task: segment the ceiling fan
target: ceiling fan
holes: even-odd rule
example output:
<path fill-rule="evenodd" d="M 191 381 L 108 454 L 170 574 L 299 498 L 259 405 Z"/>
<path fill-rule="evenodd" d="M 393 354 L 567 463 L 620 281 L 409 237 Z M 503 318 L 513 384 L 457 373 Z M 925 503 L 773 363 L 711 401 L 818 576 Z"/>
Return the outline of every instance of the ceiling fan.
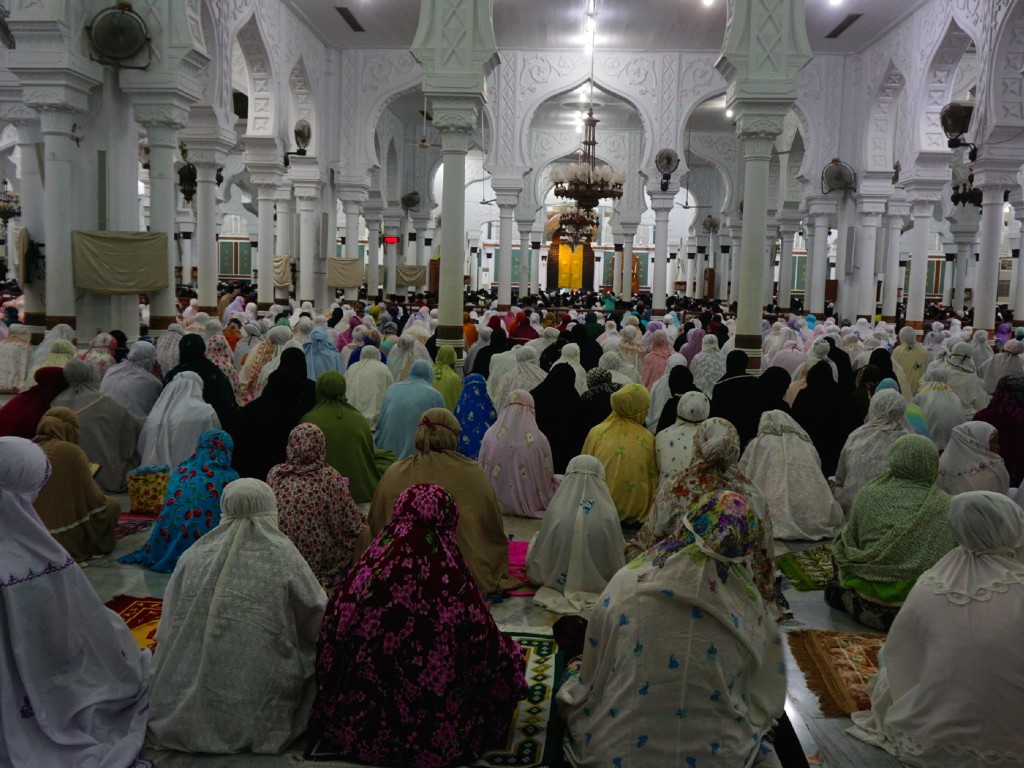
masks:
<path fill-rule="evenodd" d="M 706 205 L 690 205 L 689 186 L 687 183 L 686 190 L 686 200 L 685 204 L 676 203 L 674 204 L 686 210 L 694 209 L 694 210 L 707 208 L 711 208 L 714 206 Z M 690 132 L 687 130 L 687 144 L 685 152 L 687 163 L 687 169 L 682 178 L 687 180 L 690 174 L 691 168 L 690 137 Z"/>
<path fill-rule="evenodd" d="M 427 129 L 427 121 L 433 119 L 428 113 L 426 96 L 424 96 L 424 105 L 421 111 L 423 118 L 421 138 L 417 141 L 410 141 L 408 140 L 404 143 L 416 146 L 421 149 L 440 148 L 440 144 L 431 143 L 428 138 Z"/>
<path fill-rule="evenodd" d="M 483 166 L 483 158 L 481 161 L 481 177 L 479 181 L 481 188 L 481 199 L 478 204 L 482 206 L 489 206 L 496 203 L 496 198 L 488 200 L 484 200 L 484 194 L 486 179 L 485 170 Z M 483 110 L 480 110 L 479 119 L 480 117 L 480 135 L 483 136 Z"/>

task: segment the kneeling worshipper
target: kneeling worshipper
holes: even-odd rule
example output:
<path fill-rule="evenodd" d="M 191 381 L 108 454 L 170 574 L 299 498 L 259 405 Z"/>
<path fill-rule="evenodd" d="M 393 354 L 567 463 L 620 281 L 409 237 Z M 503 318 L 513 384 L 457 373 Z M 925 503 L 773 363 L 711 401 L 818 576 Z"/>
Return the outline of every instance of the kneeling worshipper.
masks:
<path fill-rule="evenodd" d="M 513 353 L 515 362 L 511 368 L 502 378 L 499 385 L 495 389 L 492 401 L 499 413 L 503 410 L 511 393 L 516 390 L 532 391 L 543 383 L 549 375 L 539 365 L 539 358 L 536 350 L 521 346 L 514 348 Z M 563 417 L 567 423 L 570 418 L 570 411 L 563 411 Z M 577 392 L 576 397 L 577 404 L 579 396 Z"/>
<path fill-rule="evenodd" d="M 887 452 L 888 471 L 869 483 L 858 493 L 848 522 L 833 545 L 835 576 L 826 588 L 825 599 L 832 607 L 846 612 L 865 626 L 887 631 L 918 577 L 956 545 L 947 517 L 951 498 L 935 484 L 939 464 L 938 451 L 930 440 L 918 435 L 905 435 L 897 440 Z"/>
<path fill-rule="evenodd" d="M 48 479 L 33 503 L 39 517 L 55 539 L 78 562 L 109 553 L 115 545 L 114 527 L 120 515 L 120 504 L 116 498 L 105 496 L 103 491 L 93 478 L 93 469 L 86 454 L 79 446 L 79 420 L 73 410 L 61 407 L 49 409 L 40 421 L 33 441 L 42 449 L 50 463 L 51 469 Z"/>
<path fill-rule="evenodd" d="M 1024 533 L 1024 512 L 1001 494 L 980 491 L 959 494 L 950 502 L 948 518 L 957 546 L 920 576 L 892 625 L 879 659 L 879 672 L 868 685 L 872 709 L 852 715 L 854 726 L 847 732 L 896 756 L 904 765 L 922 768 L 973 768 L 1024 763 L 1024 732 L 1021 728 L 1019 703 L 1024 695 L 1024 668 L 1021 664 L 1019 635 L 1024 617 L 1024 570 L 1018 549 Z"/>
<path fill-rule="evenodd" d="M 807 370 L 806 387 L 797 394 L 792 406 L 792 416 L 810 437 L 821 461 L 823 474 L 827 477 L 835 474 L 844 445 L 851 431 L 849 409 L 844 406 L 848 396 L 836 382 L 830 367 L 820 360 Z"/>
<path fill-rule="evenodd" d="M 70 343 L 73 353 L 77 354 L 75 330 L 65 323 L 59 323 L 47 331 L 39 345 L 31 352 L 30 361 L 30 367 L 34 368 L 40 365 L 50 354 L 58 341 L 65 341 Z M 60 349 L 68 349 L 61 345 Z"/>
<path fill-rule="evenodd" d="M 581 453 L 581 449 L 588 432 L 583 402 L 574 385 L 574 374 L 571 368 L 565 365 L 555 365 L 541 382 L 535 385 L 529 393 L 534 400 L 537 425 L 548 440 L 552 453 L 553 466 L 555 474 L 563 474 L 570 461 Z"/>
<path fill-rule="evenodd" d="M 742 495 L 760 520 L 759 540 L 752 558 L 753 578 L 765 601 L 770 604 L 775 602 L 773 528 L 764 494 L 739 467 L 740 451 L 738 433 L 729 422 L 721 418 L 711 417 L 700 424 L 694 439 L 694 458 L 690 465 L 658 488 L 648 520 L 628 544 L 626 552 L 627 559 L 636 557 L 677 530 L 683 518 L 690 512 L 695 500 L 714 490 L 728 490 Z"/>
<path fill-rule="evenodd" d="M 233 362 L 237 370 L 241 371 L 250 352 L 254 350 L 265 340 L 263 331 L 260 326 L 256 322 L 250 321 L 243 324 L 244 336 L 234 345 L 233 356 Z"/>
<path fill-rule="evenodd" d="M 206 349 L 204 354 L 207 360 L 213 363 L 229 382 L 234 398 L 234 404 L 240 408 L 250 400 L 250 396 L 241 386 L 237 371 L 234 366 L 230 346 L 227 339 L 219 329 L 206 340 Z"/>
<path fill-rule="evenodd" d="M 463 389 L 454 411 L 455 416 L 460 425 L 461 431 L 458 448 L 459 453 L 473 460 L 478 458 L 483 437 L 497 418 L 497 413 L 487 393 L 485 378 L 479 374 L 469 374 L 463 381 Z"/>
<path fill-rule="evenodd" d="M 208 430 L 220 428 L 220 422 L 212 406 L 202 400 L 202 380 L 197 373 L 185 372 L 178 375 L 163 391 L 147 417 L 140 434 L 138 446 L 142 465 L 162 465 L 172 468 L 191 455 L 200 436 Z"/>
<path fill-rule="evenodd" d="M 744 445 L 756 436 L 758 425 L 757 405 L 758 379 L 747 372 L 748 356 L 742 350 L 731 350 L 726 357 L 726 372 L 712 389 L 710 416 L 726 419 L 735 427 Z"/>
<path fill-rule="evenodd" d="M 387 391 L 394 382 L 394 377 L 387 365 L 382 362 L 380 350 L 371 346 L 364 348 L 359 361 L 347 368 L 344 373 L 347 384 L 347 395 L 349 403 L 363 415 L 371 429 L 375 428 L 380 415 L 381 408 Z"/>
<path fill-rule="evenodd" d="M 398 495 L 390 521 L 332 595 L 322 624 L 316 662 L 316 698 L 309 720 L 310 732 L 321 748 L 337 752 L 342 759 L 371 765 L 452 766 L 472 763 L 490 747 L 504 744 L 517 703 L 528 695 L 522 647 L 499 631 L 479 590 L 472 587 L 470 573 L 455 541 L 460 509 L 451 495 L 438 485 L 417 483 Z"/>
<path fill-rule="evenodd" d="M 156 639 L 159 649 L 154 661 L 148 737 L 152 746 L 182 751 L 220 754 L 247 751 L 263 754 L 278 754 L 305 731 L 315 691 L 313 674 L 316 645 L 327 596 L 293 542 L 278 529 L 278 511 L 274 493 L 263 481 L 242 478 L 227 485 L 222 494 L 222 515 L 218 524 L 182 555 L 167 586 Z"/>
<path fill-rule="evenodd" d="M 658 423 L 668 401 L 675 393 L 671 392 L 670 385 L 672 372 L 679 368 L 686 369 L 686 362 L 684 356 L 674 352 L 667 360 L 664 372 L 649 390 L 651 397 L 651 405 L 646 422 L 647 427 L 652 433 L 656 433 Z M 689 387 L 684 391 L 696 390 L 697 388 L 693 383 L 692 374 L 689 374 Z M 673 424 L 675 417 L 674 404 L 671 412 Z"/>
<path fill-rule="evenodd" d="M 153 372 L 156 356 L 156 348 L 151 343 L 139 340 L 133 344 L 125 360 L 109 369 L 100 383 L 100 392 L 110 397 L 119 403 L 135 416 L 143 419 L 147 417 L 160 396 L 163 387 L 162 383 Z"/>
<path fill-rule="evenodd" d="M 291 339 L 291 332 L 288 327 L 275 325 L 266 332 L 266 339 L 249 352 L 239 375 L 240 384 L 247 397 L 253 397 L 257 396 L 261 387 L 261 375 L 265 366 L 280 355 L 286 345 Z M 262 379 L 263 384 L 267 379 Z"/>
<path fill-rule="evenodd" d="M 77 351 L 73 343 L 62 339 L 57 339 L 53 344 L 48 354 L 38 363 L 31 366 L 22 389 L 26 389 L 32 386 L 34 382 L 34 375 L 37 370 L 46 367 L 56 367 L 63 368 L 68 361 L 75 358 Z"/>
<path fill-rule="evenodd" d="M 483 437 L 479 461 L 494 489 L 501 506 L 501 514 L 538 518 L 542 517 L 557 487 L 550 444 L 537 425 L 533 397 L 527 392 L 518 389 L 511 394 L 507 405 Z"/>
<path fill-rule="evenodd" d="M 314 424 L 305 423 L 294 427 L 288 439 L 286 460 L 271 469 L 266 482 L 273 490 L 277 501 L 278 527 L 295 545 L 321 584 L 327 589 L 332 589 L 339 574 L 351 564 L 354 552 L 360 552 L 369 542 L 369 533 L 364 516 L 356 507 L 343 477 L 326 462 L 326 439 L 321 429 Z"/>
<path fill-rule="evenodd" d="M 53 406 L 70 408 L 78 416 L 79 436 L 77 442 L 92 464 L 99 466 L 93 477 L 105 493 L 121 493 L 127 490 L 126 473 L 139 465 L 138 435 L 141 422 L 120 404 L 100 391 L 98 374 L 93 366 L 81 360 L 71 360 L 65 366 L 62 372 L 69 387 L 53 399 Z"/>
<path fill-rule="evenodd" d="M 519 583 L 508 575 L 508 540 L 503 525 L 500 506 L 495 491 L 480 464 L 456 452 L 460 436 L 458 420 L 445 408 L 432 408 L 422 414 L 416 436 L 416 454 L 391 465 L 384 474 L 374 494 L 369 513 L 370 536 L 375 536 L 389 524 L 397 498 L 410 486 L 439 479 L 458 505 L 460 515 L 455 533 L 456 543 L 482 595 L 495 594 L 515 586 Z"/>
<path fill-rule="evenodd" d="M 396 382 L 402 381 L 411 375 L 412 366 L 416 361 L 421 360 L 432 366 L 433 362 L 423 344 L 417 340 L 411 333 L 403 333 L 387 358 L 387 364 Z"/>
<path fill-rule="evenodd" d="M 179 343 L 179 364 L 164 376 L 165 387 L 172 382 L 177 375 L 186 372 L 193 372 L 199 376 L 203 385 L 202 394 L 203 400 L 213 407 L 216 413 L 221 427 L 227 430 L 232 429 L 237 409 L 235 394 L 230 382 L 217 366 L 205 356 L 206 342 L 200 334 L 190 333 L 184 335 Z M 245 392 L 245 398 L 250 397 L 250 390 Z"/>
<path fill-rule="evenodd" d="M 53 399 L 67 387 L 62 368 L 50 367 L 37 369 L 34 376 L 36 384 L 27 390 L 15 396 L 0 408 L 0 436 L 11 436 L 29 439 L 35 436 L 39 421 L 50 407 Z"/>
<path fill-rule="evenodd" d="M 303 376 L 298 375 L 291 370 L 279 368 L 271 374 L 260 396 L 243 407 L 239 412 L 232 434 L 236 446 L 232 458 L 232 465 L 240 476 L 266 480 L 269 471 L 276 465 L 283 463 L 286 459 L 289 436 L 310 409 L 305 397 L 305 385 L 310 382 Z"/>
<path fill-rule="evenodd" d="M 947 372 L 941 368 L 929 368 L 924 375 L 919 393 L 913 398 L 912 403 L 921 409 L 931 437 L 940 451 L 944 451 L 955 427 L 968 421 L 962 401 L 947 384 Z"/>
<path fill-rule="evenodd" d="M 612 412 L 606 420 L 591 429 L 583 445 L 582 453 L 598 457 L 605 469 L 607 483 L 621 520 L 632 523 L 642 523 L 647 519 L 648 511 L 657 489 L 658 474 L 654 436 L 643 426 L 651 398 L 647 391 L 641 384 L 629 384 L 610 396 Z"/>
<path fill-rule="evenodd" d="M 678 473 L 690 466 L 694 458 L 694 439 L 699 425 L 710 416 L 710 402 L 702 392 L 688 392 L 677 399 L 676 407 L 676 422 L 671 426 L 659 431 L 655 439 L 656 456 L 659 475 L 659 485 L 668 481 Z"/>
<path fill-rule="evenodd" d="M 615 504 L 604 481 L 605 473 L 603 465 L 593 456 L 580 455 L 572 459 L 562 480 L 545 513 L 541 527 L 530 543 L 526 564 L 527 579 L 540 587 L 534 598 L 534 603 L 556 613 L 575 614 L 587 611 L 599 600 L 601 593 L 618 570 L 625 565 L 625 548 Z"/>
<path fill-rule="evenodd" d="M 835 497 L 848 515 L 852 508 L 858 492 L 868 483 L 886 471 L 888 464 L 888 452 L 891 445 L 901 437 L 911 432 L 905 416 L 906 402 L 898 391 L 886 390 L 876 394 L 871 400 L 866 423 L 852 432 L 843 447 L 834 476 L 830 481 Z"/>
<path fill-rule="evenodd" d="M 122 619 L 104 606 L 81 569 L 48 531 L 31 504 L 46 483 L 52 468 L 41 448 L 20 437 L 1 437 L 0 446 L 0 559 L 3 569 L 0 579 L 0 673 L 4 694 L 0 702 L 0 764 L 7 766 L 94 766 L 98 768 L 126 768 L 146 763 L 135 761 L 143 745 L 149 706 L 150 651 L 141 649 Z"/>
<path fill-rule="evenodd" d="M 370 502 L 382 473 L 395 459 L 394 453 L 375 449 L 371 432 L 366 420 L 346 399 L 346 380 L 341 374 L 332 371 L 322 375 L 316 383 L 316 406 L 302 417 L 302 422 L 314 424 L 323 431 L 327 443 L 326 462 L 348 479 L 351 494 L 356 504 Z"/>
<path fill-rule="evenodd" d="M 220 429 L 209 429 L 201 435 L 192 455 L 172 469 L 165 494 L 165 503 L 152 529 L 147 543 L 135 553 L 119 558 L 119 562 L 127 564 L 140 564 L 158 572 L 169 573 L 173 571 L 181 555 L 196 541 L 215 527 L 220 519 L 220 502 L 225 486 L 238 478 L 238 473 L 231 467 L 232 437 Z"/>
<path fill-rule="evenodd" d="M 778 409 L 762 414 L 758 435 L 743 452 L 739 467 L 764 493 L 770 509 L 775 538 L 786 540 L 817 540 L 833 538 L 843 526 L 845 519 L 842 507 L 833 496 L 820 467 L 820 459 L 807 433 L 787 414 Z"/>
<path fill-rule="evenodd" d="M 452 412 L 457 404 L 462 391 L 462 380 L 455 368 L 458 361 L 454 348 L 449 345 L 442 345 L 438 350 L 436 360 L 433 367 L 433 386 L 442 396 L 446 407 Z"/>
<path fill-rule="evenodd" d="M 580 426 L 584 436 L 593 428 L 605 420 L 612 413 L 610 398 L 612 394 L 620 389 L 622 385 L 613 383 L 611 373 L 606 369 L 599 367 L 587 372 L 587 391 L 580 396 L 582 411 L 582 420 Z"/>
<path fill-rule="evenodd" d="M 415 451 L 415 439 L 421 415 L 429 408 L 446 407 L 441 393 L 433 387 L 433 371 L 429 362 L 417 359 L 410 368 L 408 377 L 390 386 L 385 394 L 374 435 L 374 443 L 378 449 L 392 452 L 399 460 L 411 456 Z"/>
<path fill-rule="evenodd" d="M 574 373 L 574 385 L 579 395 L 586 391 L 586 371 L 580 363 L 580 349 L 578 344 L 570 343 L 562 347 L 560 356 L 552 365 L 551 370 L 560 365 L 565 365 L 571 368 Z"/>
<path fill-rule="evenodd" d="M 571 766 L 779 766 L 767 736 L 776 719 L 782 718 L 786 694 L 786 671 L 779 629 L 753 583 L 749 562 L 763 535 L 761 517 L 741 494 L 718 490 L 690 500 L 675 532 L 615 575 L 592 610 L 581 662 L 573 662 L 556 698 L 567 723 L 565 753 Z"/>
<path fill-rule="evenodd" d="M 972 350 L 971 345 L 965 342 L 958 342 L 953 346 L 952 350 L 939 367 L 947 372 L 947 384 L 957 395 L 963 404 L 967 418 L 973 418 L 974 414 L 988 405 L 989 397 L 976 373 L 976 369 L 972 356 Z"/>
<path fill-rule="evenodd" d="M 1024 344 L 1014 339 L 1010 339 L 1003 344 L 1002 350 L 978 369 L 978 374 L 981 379 L 983 387 L 987 393 L 993 394 L 1000 379 L 1008 375 L 1024 373 Z"/>
<path fill-rule="evenodd" d="M 1006 494 L 1010 491 L 1010 477 L 1004 461 L 1000 454 L 1000 436 L 995 426 L 987 422 L 969 421 L 954 428 L 949 442 L 940 460 L 937 486 L 952 496 L 969 491 L 989 491 Z"/>
<path fill-rule="evenodd" d="M 95 336 L 86 350 L 78 356 L 79 360 L 84 361 L 96 368 L 99 378 L 102 379 L 108 369 L 114 366 L 117 362 L 114 356 L 114 352 L 116 348 L 116 340 L 108 333 L 100 333 Z"/>
<path fill-rule="evenodd" d="M 669 357 L 674 353 L 667 333 L 663 330 L 657 330 L 651 335 L 650 344 L 650 350 L 644 357 L 642 376 L 642 383 L 650 390 L 654 385 L 664 374 Z M 715 348 L 717 351 L 717 339 L 715 339 Z"/>
<path fill-rule="evenodd" d="M 171 323 L 164 334 L 156 340 L 156 354 L 158 374 L 162 378 L 179 364 L 179 347 L 180 339 L 185 335 L 185 331 L 179 323 Z"/>
<path fill-rule="evenodd" d="M 719 349 L 718 339 L 712 335 L 707 335 L 703 338 L 701 352 L 695 355 L 689 366 L 693 376 L 694 384 L 706 395 L 710 397 L 716 383 L 726 374 L 726 357 Z"/>
<path fill-rule="evenodd" d="M 911 391 L 911 396 L 916 395 L 920 390 L 923 377 L 929 361 L 929 357 L 924 345 L 917 341 L 915 329 L 909 326 L 904 326 L 899 332 L 898 336 L 900 344 L 891 351 L 891 358 L 894 364 L 899 365 L 904 372 Z"/>
<path fill-rule="evenodd" d="M 30 368 L 29 364 L 31 347 L 31 330 L 26 326 L 17 324 L 10 326 L 8 336 L 0 340 L 0 393 L 16 393 L 22 388 Z"/>
<path fill-rule="evenodd" d="M 320 375 L 328 371 L 334 371 L 344 373 L 344 366 L 340 354 L 334 345 L 329 341 L 327 329 L 321 326 L 316 326 L 311 332 L 309 340 L 302 345 L 307 368 L 307 377 L 314 383 Z"/>
<path fill-rule="evenodd" d="M 1003 459 L 1008 472 L 1010 486 L 1016 488 L 1024 478 L 1024 373 L 1006 375 L 1000 380 L 990 403 L 975 415 L 975 420 L 988 423 L 996 427 L 999 440 L 998 452 Z"/>

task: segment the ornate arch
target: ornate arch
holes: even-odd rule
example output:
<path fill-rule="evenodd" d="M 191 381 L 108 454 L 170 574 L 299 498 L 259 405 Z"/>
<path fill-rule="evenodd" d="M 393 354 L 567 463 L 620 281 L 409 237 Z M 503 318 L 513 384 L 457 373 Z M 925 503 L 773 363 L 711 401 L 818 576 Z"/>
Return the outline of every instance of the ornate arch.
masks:
<path fill-rule="evenodd" d="M 1021 79 L 1024 68 L 1024 2 L 1014 2 L 997 28 L 979 46 L 979 56 L 983 57 L 979 68 L 984 75 L 979 79 L 977 105 L 971 127 L 971 134 L 984 153 L 984 146 L 995 141 L 1011 143 L 1024 127 L 1024 91 L 1021 87 Z"/>
<path fill-rule="evenodd" d="M 249 90 L 249 110 L 247 126 L 247 133 L 251 135 L 270 136 L 277 136 L 277 108 L 273 75 L 272 61 L 256 15 L 253 11 L 238 29 L 236 38 L 246 65 Z"/>
<path fill-rule="evenodd" d="M 946 138 L 940 124 L 939 115 L 942 108 L 949 101 L 957 68 L 964 53 L 973 40 L 971 36 L 952 17 L 923 74 L 924 78 L 922 92 L 916 113 L 908 115 L 908 119 L 915 120 L 917 128 L 911 139 L 917 146 L 908 149 L 926 151 L 948 151 Z"/>
<path fill-rule="evenodd" d="M 309 149 L 310 154 L 317 155 L 318 137 L 320 127 L 317 121 L 316 100 L 310 82 L 304 60 L 300 57 L 296 62 L 289 75 L 289 88 L 292 125 L 299 119 L 306 119 L 313 128 Z"/>
<path fill-rule="evenodd" d="M 895 116 L 897 100 L 907 84 L 903 74 L 891 60 L 875 89 L 868 116 L 867 127 L 864 137 L 864 151 L 862 165 L 864 171 L 891 172 L 895 153 Z"/>

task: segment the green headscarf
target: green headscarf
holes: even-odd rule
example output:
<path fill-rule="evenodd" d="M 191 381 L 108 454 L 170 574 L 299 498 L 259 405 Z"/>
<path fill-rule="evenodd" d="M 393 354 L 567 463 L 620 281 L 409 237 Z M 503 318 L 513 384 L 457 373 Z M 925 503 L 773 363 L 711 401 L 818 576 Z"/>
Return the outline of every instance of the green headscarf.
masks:
<path fill-rule="evenodd" d="M 449 345 L 441 345 L 438 350 L 433 371 L 433 387 L 441 394 L 447 409 L 453 412 L 460 398 L 462 389 L 462 381 L 455 369 L 457 361 L 457 355 L 453 347 Z"/>
<path fill-rule="evenodd" d="M 897 588 L 872 595 L 901 603 L 918 577 L 957 545 L 947 519 L 950 497 L 934 485 L 938 473 L 939 455 L 934 442 L 920 435 L 905 435 L 894 442 L 889 451 L 889 470 L 865 486 L 856 497 L 849 521 L 834 544 L 834 556 L 845 586 L 861 589 L 862 581 L 890 585 Z"/>
<path fill-rule="evenodd" d="M 394 454 L 387 451 L 380 451 L 375 448 L 369 426 L 362 414 L 347 402 L 346 395 L 346 379 L 336 371 L 322 373 L 316 383 L 316 406 L 303 417 L 302 422 L 316 424 L 325 434 L 327 446 L 326 461 L 348 480 L 351 494 L 356 503 L 369 502 L 383 473 L 395 460 Z"/>

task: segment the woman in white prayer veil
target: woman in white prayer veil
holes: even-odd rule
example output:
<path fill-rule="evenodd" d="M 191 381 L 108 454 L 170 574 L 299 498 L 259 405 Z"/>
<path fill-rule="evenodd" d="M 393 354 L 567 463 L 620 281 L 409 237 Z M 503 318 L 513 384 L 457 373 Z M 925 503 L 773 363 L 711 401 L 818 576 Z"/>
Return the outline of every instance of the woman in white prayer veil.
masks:
<path fill-rule="evenodd" d="M 816 340 L 804 360 L 791 375 L 793 384 L 806 381 L 807 371 L 814 365 L 820 362 L 827 364 L 832 372 L 833 380 L 838 382 L 838 370 L 836 365 L 828 356 L 831 346 L 823 339 Z M 798 387 L 793 392 L 792 399 L 795 399 L 796 393 L 803 387 Z M 788 391 L 785 399 L 792 405 L 792 401 Z"/>
<path fill-rule="evenodd" d="M 609 371 L 613 384 L 624 386 L 633 383 L 640 383 L 640 378 L 633 367 L 626 365 L 617 350 L 617 345 L 611 345 L 599 358 L 598 366 Z M 666 376 L 668 372 L 669 362 L 666 362 Z M 686 364 L 685 357 L 678 355 L 684 359 L 682 364 Z M 673 355 L 668 360 L 672 360 Z"/>
<path fill-rule="evenodd" d="M 241 370 L 245 362 L 247 355 L 257 347 L 264 339 L 264 332 L 257 323 L 253 322 L 247 322 L 243 325 L 244 335 L 236 344 L 233 354 L 233 362 L 236 370 Z"/>
<path fill-rule="evenodd" d="M 572 343 L 566 345 L 562 348 L 560 358 L 552 364 L 552 368 L 558 365 L 569 365 L 573 370 L 575 374 L 575 387 L 578 393 L 582 395 L 587 390 L 586 379 L 586 372 L 580 362 L 580 349 L 578 344 Z"/>
<path fill-rule="evenodd" d="M 32 352 L 30 360 L 30 367 L 34 368 L 40 364 L 50 352 L 53 345 L 57 340 L 64 340 L 75 344 L 75 331 L 67 324 L 61 323 L 48 330 L 37 348 Z"/>
<path fill-rule="evenodd" d="M 0 442 L 0 558 L 0 678 L 4 690 L 0 702 L 0 766 L 93 766 L 97 768 L 125 768 L 135 765 L 145 737 L 149 701 L 150 651 L 141 649 L 122 620 L 105 608 L 79 566 L 48 532 L 31 504 L 48 479 L 50 466 L 40 447 L 20 437 L 1 437 Z"/>
<path fill-rule="evenodd" d="M 988 333 L 983 330 L 978 330 L 973 333 L 970 343 L 972 355 L 976 370 L 980 370 L 981 366 L 993 358 L 994 353 L 988 342 Z"/>
<path fill-rule="evenodd" d="M 193 372 L 187 371 L 179 374 L 167 385 L 149 414 L 140 434 L 138 446 L 142 465 L 167 465 L 172 469 L 193 454 L 199 438 L 207 429 L 220 429 L 220 422 L 213 408 L 202 399 L 203 385 L 201 377 Z"/>
<path fill-rule="evenodd" d="M 947 384 L 960 398 L 965 408 L 966 414 L 969 418 L 988 404 L 990 397 L 985 391 L 976 373 L 976 368 L 974 364 L 971 345 L 965 342 L 956 342 L 950 353 L 942 364 L 942 369 L 947 372 Z"/>
<path fill-rule="evenodd" d="M 676 423 L 658 433 L 655 439 L 656 456 L 659 473 L 659 487 L 690 466 L 695 457 L 695 445 L 694 440 L 699 426 L 708 418 L 710 411 L 710 401 L 702 392 L 687 392 L 680 396 L 676 408 Z"/>
<path fill-rule="evenodd" d="M 846 514 L 850 513 L 857 493 L 868 483 L 889 469 L 889 448 L 901 436 L 912 433 L 905 416 L 906 402 L 897 390 L 885 390 L 874 395 L 870 402 L 866 422 L 851 433 L 842 449 L 834 478 L 830 479 L 834 494 Z"/>
<path fill-rule="evenodd" d="M 153 372 L 156 350 L 151 343 L 139 340 L 133 343 L 125 361 L 117 364 L 108 370 L 100 385 L 100 392 L 116 400 L 134 415 L 144 419 L 149 413 L 161 394 L 162 384 Z"/>
<path fill-rule="evenodd" d="M 947 446 L 940 459 L 939 472 L 935 485 L 951 495 L 976 490 L 983 490 L 1009 494 L 1009 473 L 999 452 L 998 430 L 987 422 L 969 421 L 954 428 Z"/>
<path fill-rule="evenodd" d="M 621 338 L 615 321 L 610 320 L 605 322 L 605 331 L 597 337 L 597 341 L 603 348 L 609 344 L 618 344 Z"/>
<path fill-rule="evenodd" d="M 758 435 L 747 445 L 739 464 L 740 468 L 765 494 L 771 512 L 775 538 L 786 540 L 809 540 L 832 539 L 845 523 L 842 507 L 833 497 L 821 470 L 819 456 L 808 435 L 791 416 L 780 410 L 772 410 L 761 414 Z"/>
<path fill-rule="evenodd" d="M 149 725 L 150 741 L 157 747 L 182 751 L 225 754 L 244 750 L 262 754 L 278 754 L 305 731 L 315 692 L 315 653 L 327 597 L 307 563 L 291 541 L 278 528 L 277 505 L 273 490 L 262 481 L 246 478 L 229 483 L 223 491 L 220 523 L 183 553 L 167 586 L 157 638 L 160 650 L 154 665 Z M 272 706 L 253 706 L 253 702 L 265 700 L 271 691 Z"/>
<path fill-rule="evenodd" d="M 515 361 L 514 367 L 504 375 L 495 392 L 495 398 L 492 402 L 498 412 L 502 411 L 513 391 L 518 390 L 531 391 L 545 379 L 546 375 L 539 365 L 539 357 L 536 351 L 524 345 L 513 350 Z"/>
<path fill-rule="evenodd" d="M 929 354 L 933 354 L 936 348 L 940 347 L 947 337 L 943 323 L 937 321 L 932 323 L 931 329 L 924 337 L 923 343 Z"/>
<path fill-rule="evenodd" d="M 872 709 L 854 714 L 850 735 L 891 752 L 905 765 L 920 768 L 980 768 L 984 766 L 1024 764 L 1024 742 L 1019 703 L 1024 697 L 1024 671 L 1019 630 L 1024 624 L 1024 570 L 1019 551 L 1024 535 L 1024 513 L 1018 505 L 998 493 L 980 491 L 958 494 L 950 503 L 948 520 L 959 545 L 920 576 L 893 623 L 879 658 L 879 672 L 868 685 Z"/>
<path fill-rule="evenodd" d="M 556 342 L 559 336 L 558 328 L 552 327 L 540 329 L 538 338 L 527 341 L 523 346 L 533 349 L 537 352 L 539 358 L 543 351 Z M 473 369 L 464 366 L 464 370 L 471 370 Z M 473 346 L 475 347 L 480 344 L 480 340 Z"/>
<path fill-rule="evenodd" d="M 687 366 L 685 357 L 678 353 L 674 353 L 667 359 L 664 373 L 654 384 L 650 390 L 651 402 L 646 420 L 646 426 L 652 433 L 656 433 L 657 427 L 662 411 L 672 395 L 669 385 L 669 377 L 673 368 L 679 365 Z M 612 373 L 613 383 L 617 383 Z"/>
<path fill-rule="evenodd" d="M 1024 351 L 1024 344 L 1015 339 L 1010 339 L 1004 343 L 1001 351 L 978 368 L 978 374 L 981 379 L 983 387 L 988 394 L 993 394 L 1000 379 L 1007 375 L 1024 373 L 1024 360 L 1021 355 Z"/>
<path fill-rule="evenodd" d="M 485 325 L 478 325 L 478 338 L 467 352 L 463 362 L 463 369 L 468 376 L 473 370 L 473 366 L 476 356 L 479 350 L 489 346 L 493 330 Z M 526 346 L 529 346 L 540 339 L 529 341 Z M 557 329 L 554 338 L 550 343 L 557 339 Z M 543 348 L 539 348 L 538 354 L 543 351 Z"/>
<path fill-rule="evenodd" d="M 926 370 L 919 393 L 913 399 L 911 403 L 920 407 L 925 417 L 932 438 L 940 452 L 944 451 L 951 437 L 953 429 L 968 420 L 963 404 L 958 396 L 947 384 L 947 372 L 941 368 Z"/>
<path fill-rule="evenodd" d="M 259 397 L 262 393 L 269 379 L 270 375 L 279 369 L 284 351 L 288 349 L 298 349 L 302 352 L 302 345 L 291 338 L 279 347 L 276 354 L 261 368 L 255 390 L 255 397 Z"/>
<path fill-rule="evenodd" d="M 556 613 L 572 614 L 585 612 L 595 604 L 611 577 L 625 565 L 624 542 L 615 505 L 606 486 L 604 467 L 596 457 L 583 454 L 571 460 L 561 483 L 548 505 L 540 530 L 530 542 L 525 571 L 530 582 L 541 586 L 532 602 Z"/>
<path fill-rule="evenodd" d="M 394 384 L 394 377 L 387 365 L 382 362 L 380 350 L 372 345 L 366 345 L 361 353 L 360 359 L 346 370 L 344 374 L 346 382 L 346 398 L 350 404 L 364 416 L 372 431 L 376 425 L 387 388 Z"/>
<path fill-rule="evenodd" d="M 717 338 L 712 334 L 707 334 L 702 340 L 701 352 L 695 355 L 689 366 L 693 375 L 695 385 L 706 395 L 710 397 L 714 386 L 725 373 L 726 369 L 726 359 L 724 354 L 720 351 Z"/>
<path fill-rule="evenodd" d="M 408 378 L 411 366 L 417 360 L 425 360 L 433 365 L 431 358 L 424 346 L 415 336 L 408 332 L 403 332 L 387 358 L 387 365 L 391 372 L 396 383 Z"/>

